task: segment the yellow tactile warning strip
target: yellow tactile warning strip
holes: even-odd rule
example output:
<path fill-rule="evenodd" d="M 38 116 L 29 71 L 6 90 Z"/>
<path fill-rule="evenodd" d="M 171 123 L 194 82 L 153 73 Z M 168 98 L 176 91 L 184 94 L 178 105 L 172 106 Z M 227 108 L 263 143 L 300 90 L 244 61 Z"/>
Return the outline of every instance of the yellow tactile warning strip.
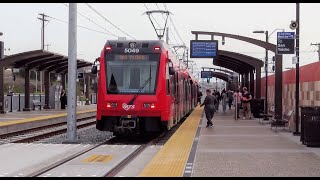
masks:
<path fill-rule="evenodd" d="M 199 124 L 203 111 L 203 107 L 197 106 L 193 112 L 189 116 L 185 121 L 179 128 L 171 137 L 153 158 L 145 168 L 142 172 L 140 172 L 139 176 L 146 177 L 179 177 L 183 176 L 184 168 L 185 170 L 185 165 L 188 159 L 192 146 Z"/>
<path fill-rule="evenodd" d="M 52 115 L 44 116 L 29 118 L 24 119 L 20 120 L 16 120 L 4 122 L 0 122 L 0 127 L 2 126 L 6 126 L 16 124 L 24 123 L 28 122 L 39 121 L 48 119 L 61 117 L 66 116 L 67 116 L 67 113 L 59 113 L 61 114 L 56 114 Z M 78 111 L 77 114 L 81 114 L 86 113 L 94 112 L 97 110 L 86 110 L 84 111 Z"/>

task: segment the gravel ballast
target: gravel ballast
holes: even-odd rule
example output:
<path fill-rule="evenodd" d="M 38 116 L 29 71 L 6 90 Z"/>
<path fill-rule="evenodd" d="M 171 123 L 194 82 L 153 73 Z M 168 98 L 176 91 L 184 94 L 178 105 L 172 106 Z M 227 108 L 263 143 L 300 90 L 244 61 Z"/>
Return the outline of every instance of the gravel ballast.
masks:
<path fill-rule="evenodd" d="M 78 140 L 77 143 L 80 144 L 96 144 L 101 143 L 111 138 L 112 136 L 112 132 L 106 131 L 101 131 L 97 130 L 95 126 L 86 128 L 78 130 L 77 131 L 77 136 Z M 66 141 L 66 133 L 63 134 L 54 136 L 54 137 L 49 138 L 38 141 L 36 142 L 39 143 L 44 143 L 61 144 Z"/>

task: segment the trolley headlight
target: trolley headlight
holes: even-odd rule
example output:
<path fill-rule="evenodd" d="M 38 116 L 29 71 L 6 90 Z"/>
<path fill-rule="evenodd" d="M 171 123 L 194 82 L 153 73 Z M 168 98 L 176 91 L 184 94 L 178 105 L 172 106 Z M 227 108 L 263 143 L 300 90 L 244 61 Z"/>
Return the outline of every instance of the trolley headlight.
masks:
<path fill-rule="evenodd" d="M 117 103 L 115 102 L 111 102 L 109 103 L 108 101 L 107 106 L 108 108 L 112 108 L 110 107 L 115 108 L 117 107 Z"/>
<path fill-rule="evenodd" d="M 155 107 L 154 103 L 144 103 L 144 108 L 150 108 L 154 109 Z"/>

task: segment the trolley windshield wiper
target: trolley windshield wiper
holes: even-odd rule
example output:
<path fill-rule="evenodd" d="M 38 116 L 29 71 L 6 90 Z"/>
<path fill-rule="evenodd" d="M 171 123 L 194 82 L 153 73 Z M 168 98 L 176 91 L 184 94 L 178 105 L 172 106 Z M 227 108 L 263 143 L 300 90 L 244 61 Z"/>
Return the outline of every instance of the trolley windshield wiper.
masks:
<path fill-rule="evenodd" d="M 138 91 L 129 102 L 128 105 L 133 105 L 133 103 L 142 90 L 143 89 L 144 89 L 147 84 L 151 81 L 151 76 L 150 76 L 139 89 Z"/>

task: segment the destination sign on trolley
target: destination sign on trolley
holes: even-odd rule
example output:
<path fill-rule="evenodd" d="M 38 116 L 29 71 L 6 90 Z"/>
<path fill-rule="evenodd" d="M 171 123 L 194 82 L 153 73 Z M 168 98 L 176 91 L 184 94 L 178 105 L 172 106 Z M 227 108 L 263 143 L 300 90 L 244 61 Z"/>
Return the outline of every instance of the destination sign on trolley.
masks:
<path fill-rule="evenodd" d="M 120 55 L 115 55 L 115 59 L 118 60 L 149 60 L 149 55 L 133 54 L 122 54 Z"/>
<path fill-rule="evenodd" d="M 217 57 L 218 49 L 218 41 L 216 40 L 191 40 L 190 43 L 190 58 L 214 58 L 216 55 Z"/>

